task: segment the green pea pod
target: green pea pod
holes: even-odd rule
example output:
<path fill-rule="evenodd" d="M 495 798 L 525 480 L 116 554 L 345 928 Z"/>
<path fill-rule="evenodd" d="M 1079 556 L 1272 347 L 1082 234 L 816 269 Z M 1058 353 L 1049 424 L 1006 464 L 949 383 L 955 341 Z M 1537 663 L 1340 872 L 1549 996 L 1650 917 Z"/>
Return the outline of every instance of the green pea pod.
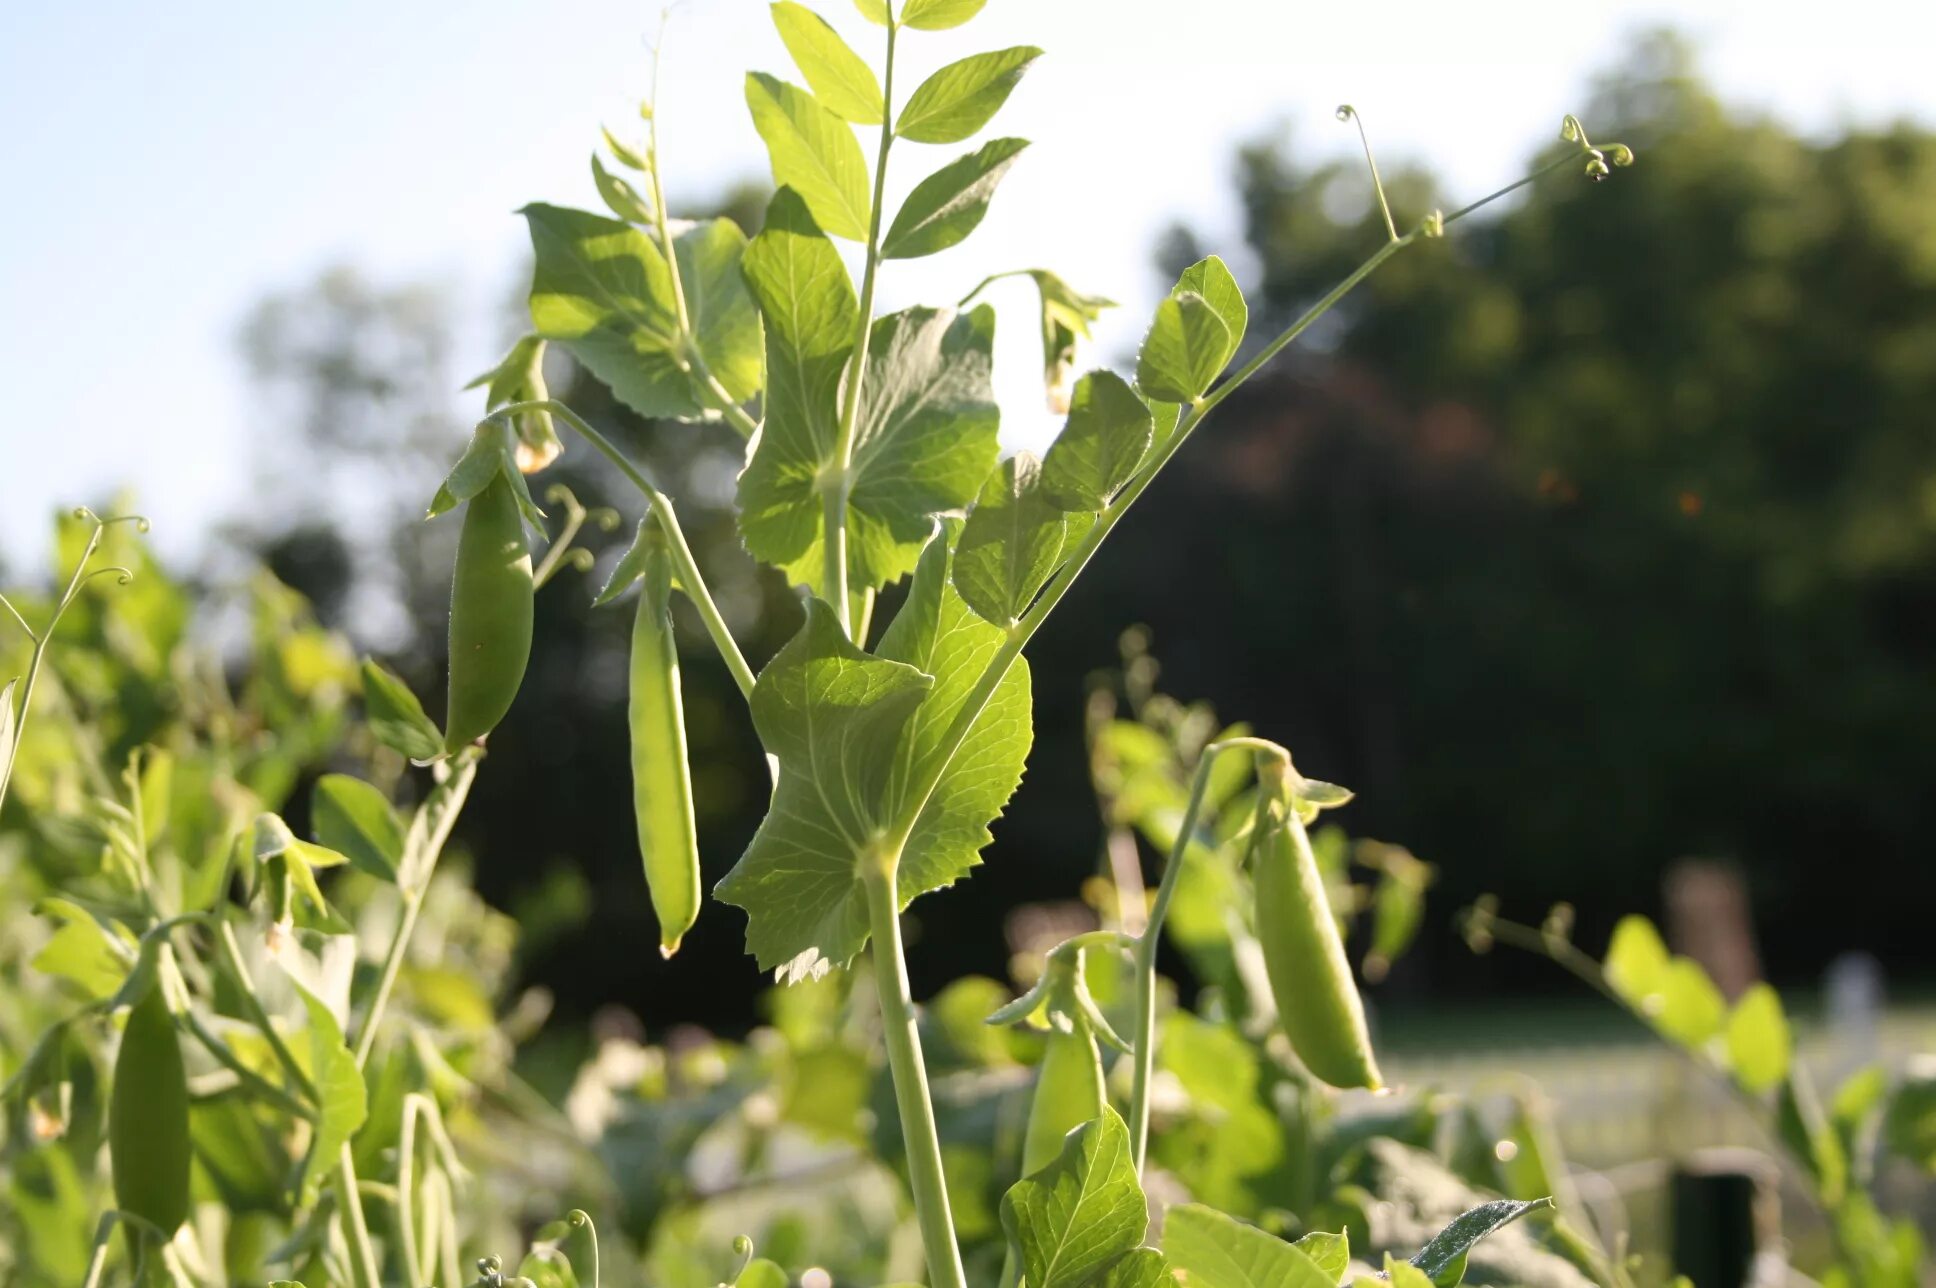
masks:
<path fill-rule="evenodd" d="M 1301 1061 L 1319 1079 L 1338 1088 L 1378 1088 L 1382 1082 L 1371 1047 L 1363 1008 L 1304 824 L 1291 808 L 1273 809 L 1254 848 L 1253 871 L 1257 929 L 1282 1027 Z"/>
<path fill-rule="evenodd" d="M 671 620 L 672 564 L 662 535 L 655 529 L 648 533 L 630 656 L 629 717 L 636 823 L 646 882 L 661 931 L 661 954 L 670 958 L 698 916 L 701 899 L 701 877 L 682 706 L 680 673 Z"/>
<path fill-rule="evenodd" d="M 108 1141 L 117 1209 L 143 1219 L 171 1236 L 187 1217 L 190 1174 L 189 1104 L 184 1064 L 173 1023 L 158 983 L 152 984 L 130 1012 L 115 1063 L 109 1108 Z"/>
<path fill-rule="evenodd" d="M 1088 1025 L 1077 1019 L 1069 1032 L 1049 1031 L 1026 1127 L 1021 1174 L 1032 1175 L 1056 1160 L 1067 1133 L 1101 1116 L 1106 1103 L 1102 1070 L 1095 1038 Z"/>
<path fill-rule="evenodd" d="M 445 746 L 452 753 L 491 731 L 507 712 L 522 681 L 531 648 L 534 605 L 533 567 L 518 506 L 510 483 L 500 474 L 468 503 L 456 557 L 449 626 L 449 686 Z"/>

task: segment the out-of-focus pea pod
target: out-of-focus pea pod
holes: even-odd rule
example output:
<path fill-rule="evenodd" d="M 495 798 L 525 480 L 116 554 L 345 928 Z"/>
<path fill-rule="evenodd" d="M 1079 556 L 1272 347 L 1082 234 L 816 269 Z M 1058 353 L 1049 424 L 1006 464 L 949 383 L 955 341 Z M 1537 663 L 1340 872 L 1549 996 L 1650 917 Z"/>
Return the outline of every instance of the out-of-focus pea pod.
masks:
<path fill-rule="evenodd" d="M 168 1237 L 187 1219 L 190 1172 L 189 1105 L 185 1069 L 175 1029 L 157 976 L 151 975 L 147 988 L 131 1009 L 115 1062 L 108 1117 L 109 1152 L 117 1210 L 145 1221 Z"/>
<path fill-rule="evenodd" d="M 1363 1007 L 1305 826 L 1319 809 L 1349 800 L 1348 791 L 1300 777 L 1287 762 L 1261 765 L 1266 775 L 1252 852 L 1257 931 L 1281 1025 L 1297 1055 L 1311 1073 L 1326 1083 L 1342 1088 L 1377 1088 L 1383 1084 L 1370 1043 Z"/>
<path fill-rule="evenodd" d="M 661 952 L 670 958 L 698 916 L 701 899 L 700 868 L 682 704 L 680 672 L 671 619 L 672 561 L 663 535 L 655 523 L 642 531 L 644 546 L 640 593 L 631 643 L 629 683 L 629 720 L 636 822 L 645 876 L 661 932 Z"/>
<path fill-rule="evenodd" d="M 453 581 L 449 631 L 449 691 L 445 747 L 451 753 L 492 731 L 508 710 L 521 684 L 531 648 L 534 606 L 533 567 L 515 492 L 501 473 L 469 500 L 460 537 Z"/>

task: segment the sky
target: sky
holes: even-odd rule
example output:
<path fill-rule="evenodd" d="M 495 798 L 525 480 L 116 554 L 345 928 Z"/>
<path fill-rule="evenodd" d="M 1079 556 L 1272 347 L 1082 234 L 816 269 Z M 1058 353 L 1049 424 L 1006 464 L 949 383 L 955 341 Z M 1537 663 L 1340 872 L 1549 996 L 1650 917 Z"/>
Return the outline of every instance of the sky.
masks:
<path fill-rule="evenodd" d="M 328 265 L 353 265 L 379 283 L 438 282 L 475 318 L 496 320 L 526 253 L 517 207 L 534 199 L 599 208 L 586 167 L 601 124 L 636 132 L 660 7 L 635 0 L 339 0 L 268 4 L 89 2 L 0 6 L 0 378 L 8 392 L 0 449 L 0 564 L 20 572 L 44 557 L 49 514 L 133 484 L 165 556 L 198 558 L 215 522 L 241 511 L 259 435 L 235 340 L 240 319 L 264 292 L 300 288 Z M 1836 5 L 1719 0 L 1310 4 L 1271 0 L 992 0 L 968 27 L 902 37 L 898 98 L 935 66 L 983 49 L 1027 43 L 1046 49 L 993 127 L 1036 142 L 1005 179 L 984 225 L 957 250 L 886 267 L 879 307 L 949 302 L 990 271 L 1041 266 L 1124 304 L 1101 327 L 1095 359 L 1130 353 L 1162 288 L 1150 265 L 1156 237 L 1180 219 L 1243 271 L 1232 157 L 1238 143 L 1286 133 L 1313 159 L 1351 151 L 1356 136 L 1330 114 L 1344 100 L 1361 109 L 1383 161 L 1427 160 L 1455 194 L 1481 194 L 1514 177 L 1634 32 L 1665 23 L 1692 35 L 1722 97 L 1818 134 L 1905 117 L 1936 124 L 1935 5 L 1849 0 Z M 671 11 L 657 102 L 670 203 L 677 213 L 766 168 L 741 95 L 747 68 L 797 78 L 759 0 L 684 0 Z M 1040 446 L 1055 429 L 1042 405 L 1031 287 L 1018 282 L 998 293 L 997 383 L 1008 445 Z M 969 148 L 896 147 L 891 194 Z M 880 35 L 843 0 L 813 2 L 860 50 L 877 60 Z M 466 374 L 493 362 L 491 328 L 481 325 L 457 365 Z M 1618 136 L 1618 122 L 1586 121 L 1595 138 Z"/>

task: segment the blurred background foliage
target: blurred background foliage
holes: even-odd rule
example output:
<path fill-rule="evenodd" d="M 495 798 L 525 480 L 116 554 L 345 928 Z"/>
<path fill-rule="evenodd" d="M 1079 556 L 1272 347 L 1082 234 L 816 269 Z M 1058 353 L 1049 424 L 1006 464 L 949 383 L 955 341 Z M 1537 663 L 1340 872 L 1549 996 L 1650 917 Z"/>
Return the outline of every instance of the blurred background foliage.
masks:
<path fill-rule="evenodd" d="M 1647 161 L 1601 191 L 1560 182 L 1390 266 L 1242 395 L 1123 529 L 1034 650 L 1039 749 L 982 872 L 917 913 L 916 987 L 1004 966 L 1003 914 L 1021 901 L 1071 895 L 1098 866 L 1101 825 L 1083 790 L 1084 688 L 1125 627 L 1148 624 L 1172 689 L 1244 714 L 1325 775 L 1360 789 L 1353 826 L 1402 841 L 1441 869 L 1440 911 L 1497 888 L 1531 908 L 1573 899 L 1590 940 L 1629 907 L 1652 911 L 1665 868 L 1686 855 L 1718 859 L 1744 874 L 1768 970 L 1779 980 L 1811 979 L 1840 950 L 1882 944 L 1897 975 L 1926 973 L 1919 899 L 1878 898 L 1883 890 L 1928 889 L 1919 841 L 1936 811 L 1929 660 L 1936 648 L 1936 231 L 1936 138 L 1910 127 L 1813 140 L 1715 101 L 1680 39 L 1638 39 L 1595 84 L 1584 117 L 1633 142 Z M 423 692 L 438 691 L 449 526 L 415 522 L 438 466 L 465 433 L 448 359 L 457 325 L 433 291 L 374 284 L 344 269 L 263 302 L 242 333 L 267 425 L 260 493 L 233 517 L 249 546 L 359 642 L 391 657 Z M 598 612 L 564 584 L 541 600 L 533 668 L 465 827 L 485 896 L 533 924 L 522 967 L 577 1011 L 617 1002 L 650 1022 L 748 1023 L 758 982 L 741 965 L 738 917 L 718 908 L 701 920 L 676 966 L 636 950 L 649 936 L 624 793 L 623 612 Z M 1310 165 L 1275 135 L 1237 157 L 1260 336 L 1346 273 L 1381 233 L 1358 165 Z M 799 620 L 791 595 L 742 554 L 724 508 L 740 459 L 731 436 L 641 423 L 554 350 L 552 386 L 648 464 L 679 503 L 722 606 L 757 663 Z M 762 781 L 751 730 L 694 622 L 684 622 L 698 806 L 708 876 L 723 872 L 751 832 Z M 1440 918 L 1384 991 L 1390 1001 L 1542 986 L 1550 976 L 1467 957 Z M 563 477 L 588 504 L 631 505 L 600 460 L 574 451 Z M 1457 203 L 1417 164 L 1390 178 L 1401 211 Z M 752 230 L 762 194 L 748 187 L 714 203 Z M 1164 279 L 1199 249 L 1180 227 L 1157 256 Z"/>

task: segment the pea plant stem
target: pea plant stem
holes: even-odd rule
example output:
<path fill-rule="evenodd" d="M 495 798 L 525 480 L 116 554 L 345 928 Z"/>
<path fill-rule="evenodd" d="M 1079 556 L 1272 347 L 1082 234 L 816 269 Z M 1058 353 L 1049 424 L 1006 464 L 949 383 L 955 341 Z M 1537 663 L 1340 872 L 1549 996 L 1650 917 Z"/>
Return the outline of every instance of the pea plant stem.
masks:
<path fill-rule="evenodd" d="M 336 1170 L 337 1199 L 351 1251 L 352 1285 L 356 1288 L 383 1288 L 378 1263 L 364 1212 L 350 1144 L 346 1142 L 340 1147 Z"/>
<path fill-rule="evenodd" d="M 495 419 L 526 411 L 545 410 L 563 420 L 606 457 L 644 495 L 652 515 L 667 538 L 681 585 L 698 611 L 716 647 L 744 697 L 750 698 L 755 678 L 711 596 L 675 514 L 672 501 L 605 436 L 561 402 L 547 399 L 508 404 L 493 411 L 487 419 Z"/>
<path fill-rule="evenodd" d="M 932 1288 L 966 1288 L 965 1274 L 956 1240 L 943 1171 L 941 1151 L 907 971 L 900 927 L 896 872 L 898 852 L 863 857 L 864 879 L 872 936 L 876 987 L 919 1227 L 922 1235 Z"/>
<path fill-rule="evenodd" d="M 224 960 L 235 979 L 243 1004 L 251 1019 L 262 1033 L 292 1083 L 309 1103 L 315 1104 L 318 1098 L 316 1088 L 273 1023 L 258 995 L 252 976 L 243 959 L 231 925 L 225 920 L 218 923 L 217 935 Z"/>
<path fill-rule="evenodd" d="M 354 1054 L 359 1071 L 365 1066 L 415 928 L 434 869 L 465 802 L 476 773 L 479 752 L 468 747 L 457 755 L 450 776 L 418 809 L 422 829 L 421 854 L 405 854 L 405 871 L 413 878 L 408 886 L 399 885 L 403 911 L 387 950 L 376 989 L 357 1036 Z"/>
<path fill-rule="evenodd" d="M 852 488 L 852 461 L 861 394 L 870 348 L 873 309 L 880 259 L 880 229 L 885 201 L 885 180 L 894 127 L 892 104 L 897 25 L 890 12 L 887 23 L 882 122 L 874 176 L 856 332 L 833 450 L 831 472 L 819 481 L 823 496 L 823 593 L 851 638 L 854 634 L 848 595 L 847 515 Z"/>

